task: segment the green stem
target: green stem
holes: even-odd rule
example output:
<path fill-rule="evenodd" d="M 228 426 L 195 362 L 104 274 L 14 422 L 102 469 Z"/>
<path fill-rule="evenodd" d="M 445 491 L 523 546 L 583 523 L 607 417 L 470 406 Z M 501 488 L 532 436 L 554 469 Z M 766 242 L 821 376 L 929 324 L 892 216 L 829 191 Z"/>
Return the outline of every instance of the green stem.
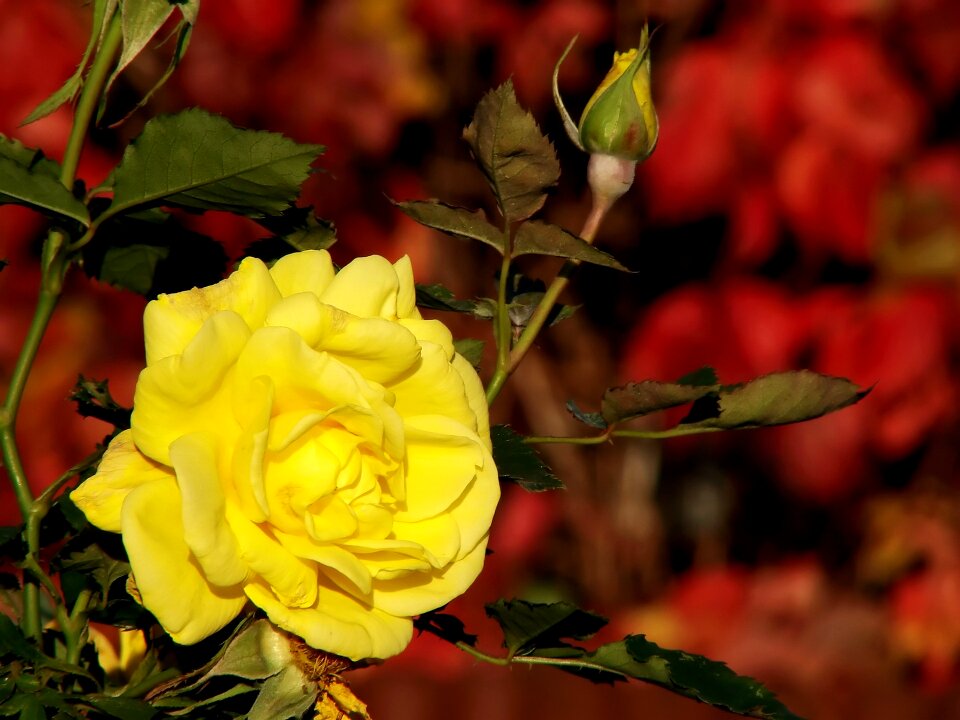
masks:
<path fill-rule="evenodd" d="M 495 372 L 488 385 L 486 392 L 488 407 L 499 393 L 509 374 L 508 370 L 511 348 L 511 327 L 507 303 L 507 292 L 509 284 L 510 252 L 505 252 L 502 263 L 500 272 L 494 334 L 497 348 L 497 356 Z M 508 241 L 508 250 L 510 245 Z"/>
<path fill-rule="evenodd" d="M 165 669 L 158 673 L 150 676 L 135 685 L 127 687 L 121 692 L 120 697 L 129 698 L 135 698 L 147 695 L 150 691 L 164 683 L 174 679 L 180 676 L 181 672 L 177 667 L 171 667 Z"/>
<path fill-rule="evenodd" d="M 492 404 L 506 380 L 530 349 L 546 322 L 560 295 L 567 286 L 571 277 L 580 264 L 580 260 L 568 259 L 543 296 L 504 364 L 498 363 L 497 369 L 488 386 L 486 394 L 488 405 Z M 598 199 L 595 195 L 591 211 L 580 234 L 581 238 L 591 245 L 594 240 L 598 229 L 603 218 L 613 203 L 613 199 L 605 198 Z"/>
<path fill-rule="evenodd" d="M 502 657 L 489 655 L 462 641 L 455 643 L 458 648 L 477 659 L 483 662 L 503 667 L 513 664 L 550 666 L 563 668 L 588 669 L 607 674 L 616 674 L 625 678 L 629 677 L 627 674 L 607 666 L 581 658 L 565 658 L 545 657 L 533 655 L 516 655 L 508 657 Z"/>
<path fill-rule="evenodd" d="M 60 230 L 49 232 L 43 248 L 41 288 L 35 312 L 15 365 L 0 414 L 0 447 L 21 514 L 27 526 L 27 557 L 23 596 L 24 603 L 23 629 L 26 636 L 39 641 L 41 630 L 39 603 L 39 585 L 43 584 L 50 592 L 52 583 L 38 565 L 40 523 L 49 506 L 45 503 L 35 504 L 16 444 L 16 422 L 28 378 L 42 340 L 59 298 L 69 261 L 65 236 Z M 92 116 L 122 38 L 119 16 L 117 11 L 112 19 L 102 47 L 92 65 L 80 97 L 64 156 L 60 178 L 65 187 L 72 189 L 82 149 Z M 60 608 L 53 593 L 54 605 Z"/>
<path fill-rule="evenodd" d="M 477 659 L 488 663 L 500 666 L 507 666 L 511 663 L 509 658 L 493 656 L 484 653 L 473 646 L 463 641 L 459 641 L 455 643 L 458 648 Z"/>
<path fill-rule="evenodd" d="M 528 444 L 558 444 L 591 445 L 602 444 L 612 438 L 625 438 L 658 440 L 663 439 L 716 432 L 726 429 L 717 427 L 675 427 L 670 429 L 654 431 L 625 429 L 621 430 L 608 430 L 599 435 L 582 437 L 532 436 L 524 437 L 523 441 Z"/>

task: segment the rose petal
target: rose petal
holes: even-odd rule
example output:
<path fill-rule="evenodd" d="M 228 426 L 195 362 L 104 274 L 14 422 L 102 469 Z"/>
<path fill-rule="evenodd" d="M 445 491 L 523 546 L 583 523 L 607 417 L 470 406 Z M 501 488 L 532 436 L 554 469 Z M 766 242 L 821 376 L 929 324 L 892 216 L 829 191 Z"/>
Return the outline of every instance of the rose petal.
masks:
<path fill-rule="evenodd" d="M 282 297 L 289 297 L 298 293 L 308 292 L 317 295 L 323 292 L 334 278 L 334 269 L 329 253 L 324 250 L 307 250 L 302 252 L 292 253 L 277 260 L 269 271 Z"/>
<path fill-rule="evenodd" d="M 195 643 L 223 627 L 239 613 L 247 599 L 240 587 L 214 587 L 208 584 L 185 542 L 181 513 L 180 491 L 172 477 L 142 485 L 131 491 L 124 502 L 121 516 L 123 539 L 142 601 L 176 642 L 183 644 Z"/>
<path fill-rule="evenodd" d="M 163 466 L 151 461 L 141 454 L 134 443 L 131 430 L 124 430 L 112 439 L 100 462 L 96 474 L 87 479 L 70 494 L 70 498 L 86 516 L 90 523 L 105 531 L 120 532 L 122 503 L 130 492 L 138 486 L 157 480 L 173 478 L 171 472 Z"/>
<path fill-rule="evenodd" d="M 492 445 L 489 439 L 490 432 L 489 423 L 488 406 L 484 387 L 476 371 L 470 363 L 457 353 L 452 360 L 452 366 L 459 374 L 463 382 L 467 404 L 473 413 L 476 420 L 476 432 L 483 441 L 488 450 L 492 452 Z M 464 423 L 471 427 L 470 423 Z"/>
<path fill-rule="evenodd" d="M 386 658 L 397 654 L 405 648 L 412 638 L 412 622 L 409 618 L 395 617 L 350 597 L 327 581 L 320 588 L 316 605 L 308 609 L 293 609 L 283 604 L 264 586 L 257 584 L 248 585 L 245 589 L 250 600 L 266 612 L 271 621 L 280 627 L 301 637 L 310 646 L 354 660 L 369 658 Z"/>
<path fill-rule="evenodd" d="M 431 343 L 424 343 L 421 348 L 421 362 L 416 372 L 387 387 L 395 394 L 394 410 L 405 419 L 422 415 L 444 415 L 475 431 L 477 419 L 468 400 L 463 374 L 452 365 L 441 347 Z"/>
<path fill-rule="evenodd" d="M 235 443 L 239 428 L 233 420 L 233 412 L 225 385 L 225 378 L 247 341 L 250 332 L 243 320 L 237 313 L 226 311 L 210 317 L 180 355 L 167 356 L 141 372 L 136 388 L 131 426 L 137 447 L 149 458 L 170 466 L 169 446 L 178 436 L 203 430 L 219 437 L 226 445 Z"/>
<path fill-rule="evenodd" d="M 393 526 L 394 530 L 394 535 L 397 539 L 415 542 L 421 545 L 435 557 L 439 567 L 445 566 L 460 554 L 461 546 L 461 537 L 457 522 L 449 514 L 445 513 L 433 518 L 413 523 L 395 522 Z"/>
<path fill-rule="evenodd" d="M 399 280 L 393 267 L 385 258 L 378 256 L 369 256 L 355 259 L 339 271 L 333 280 L 319 297 L 323 302 L 357 316 L 366 318 L 377 317 L 392 319 L 397 316 L 397 299 L 399 288 Z"/>
<path fill-rule="evenodd" d="M 214 285 L 172 294 L 161 294 L 146 306 L 144 317 L 144 337 L 148 367 L 164 357 L 181 354 L 197 334 L 205 321 L 221 311 L 228 310 L 237 313 L 251 330 L 261 327 L 270 307 L 280 299 L 280 294 L 264 263 L 256 258 L 245 258 L 235 272 L 226 279 Z"/>
<path fill-rule="evenodd" d="M 397 276 L 399 285 L 396 303 L 396 316 L 401 319 L 410 318 L 419 319 L 421 316 L 416 306 L 416 289 L 412 266 L 409 256 L 405 255 L 395 262 L 393 266 Z"/>
<path fill-rule="evenodd" d="M 216 445 L 211 438 L 200 433 L 192 433 L 179 438 L 170 445 L 170 456 L 180 490 L 184 539 L 210 583 L 220 586 L 236 585 L 247 577 L 247 568 L 240 558 L 236 539 L 225 519 L 225 499 L 217 468 Z"/>
<path fill-rule="evenodd" d="M 465 592 L 479 574 L 483 565 L 487 543 L 485 538 L 466 556 L 443 570 L 430 573 L 413 573 L 393 579 L 382 580 L 378 579 L 373 581 L 372 602 L 375 607 L 393 615 L 410 617 L 439 607 Z"/>
<path fill-rule="evenodd" d="M 350 592 L 368 595 L 371 589 L 372 577 L 370 573 L 355 555 L 337 546 L 328 544 L 322 544 L 301 536 L 284 533 L 277 533 L 278 540 L 295 555 L 317 562 L 322 566 L 321 571 L 326 572 L 326 569 L 333 569 L 352 584 Z"/>

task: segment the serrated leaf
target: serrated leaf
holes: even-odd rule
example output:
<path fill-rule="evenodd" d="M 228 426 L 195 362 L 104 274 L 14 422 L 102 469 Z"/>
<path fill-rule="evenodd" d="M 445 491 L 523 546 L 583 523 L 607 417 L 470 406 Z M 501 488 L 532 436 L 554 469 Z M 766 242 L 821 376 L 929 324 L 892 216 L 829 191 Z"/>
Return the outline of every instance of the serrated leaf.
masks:
<path fill-rule="evenodd" d="M 487 93 L 477 106 L 473 120 L 462 134 L 470 146 L 497 200 L 500 210 L 508 225 L 531 216 L 543 206 L 546 198 L 545 191 L 558 183 L 560 168 L 553 146 L 541 132 L 532 116 L 517 103 L 512 81 L 508 81 Z"/>
<path fill-rule="evenodd" d="M 495 465 L 501 478 L 511 480 L 528 491 L 535 492 L 550 490 L 563 489 L 564 485 L 531 447 L 524 442 L 521 436 L 505 425 L 493 425 L 490 430 Z"/>
<path fill-rule="evenodd" d="M 473 211 L 448 205 L 437 201 L 408 201 L 392 203 L 405 214 L 421 224 L 457 238 L 475 240 L 492 247 L 502 254 L 505 252 L 505 241 L 503 233 L 488 221 L 485 214 L 482 210 Z"/>
<path fill-rule="evenodd" d="M 691 402 L 717 391 L 719 386 L 703 385 L 692 385 L 646 380 L 608 389 L 604 394 L 601 406 L 601 414 L 607 424 L 612 424 Z"/>
<path fill-rule="evenodd" d="M 304 207 L 293 206 L 285 210 L 279 215 L 271 215 L 256 219 L 258 223 L 274 234 L 272 237 L 255 241 L 245 251 L 245 255 L 257 257 L 267 262 L 276 260 L 295 251 L 327 249 L 337 242 L 336 229 L 332 223 L 317 217 L 312 206 Z"/>
<path fill-rule="evenodd" d="M 277 674 L 282 669 L 289 664 L 289 640 L 265 620 L 258 620 L 244 629 L 230 641 L 221 657 L 203 677 L 200 683 L 214 677 L 227 675 L 252 680 L 262 680 Z"/>
<path fill-rule="evenodd" d="M 250 216 L 280 214 L 292 204 L 309 172 L 310 165 L 322 151 L 322 146 L 299 144 L 277 133 L 238 129 L 223 118 L 198 109 L 189 109 L 174 115 L 159 116 L 147 122 L 141 135 L 127 146 L 123 158 L 113 174 L 114 199 L 102 217 L 110 217 L 134 208 L 164 204 L 204 210 L 215 209 Z"/>
<path fill-rule="evenodd" d="M 562 602 L 544 604 L 527 602 L 522 600 L 501 600 L 485 606 L 487 615 L 497 621 L 504 634 L 504 645 L 512 656 L 520 653 L 535 652 L 539 654 L 539 648 L 560 648 L 569 647 L 565 640 L 570 639 L 583 640 L 592 636 L 608 623 L 607 619 L 594 613 L 583 610 L 570 603 Z"/>
<path fill-rule="evenodd" d="M 425 285 L 416 284 L 416 302 L 419 307 L 430 309 L 457 312 L 469 314 L 478 319 L 489 320 L 493 318 L 496 305 L 494 301 L 489 299 L 467 300 L 461 300 L 456 298 L 452 291 L 440 284 Z"/>
<path fill-rule="evenodd" d="M 432 611 L 423 614 L 414 619 L 413 623 L 415 628 L 422 632 L 429 632 L 453 644 L 463 642 L 472 646 L 476 644 L 478 636 L 466 632 L 464 624 L 460 619 L 452 615 L 436 611 Z"/>
<path fill-rule="evenodd" d="M 99 588 L 102 597 L 106 598 L 110 587 L 114 581 L 128 575 L 131 568 L 125 557 L 115 557 L 123 553 L 122 548 L 119 544 L 108 552 L 105 546 L 115 542 L 113 536 L 91 530 L 70 540 L 57 556 L 56 565 L 61 573 L 74 573 L 93 580 Z M 102 540 L 103 545 L 99 544 L 97 540 Z"/>
<path fill-rule="evenodd" d="M 482 340 L 471 338 L 462 338 L 454 341 L 454 347 L 457 353 L 464 357 L 475 369 L 479 369 L 483 358 L 485 344 Z"/>
<path fill-rule="evenodd" d="M 696 402 L 690 413 L 697 419 L 693 422 L 683 421 L 680 427 L 689 428 L 733 429 L 789 424 L 817 418 L 856 403 L 869 393 L 847 379 L 828 376 L 807 370 L 775 373 L 759 377 L 744 384 L 719 388 L 715 409 L 706 407 L 707 417 L 693 415 L 698 409 Z"/>
<path fill-rule="evenodd" d="M 316 683 L 306 681 L 300 670 L 292 664 L 265 681 L 248 715 L 246 720 L 285 720 L 289 718 L 299 718 L 316 702 L 318 691 Z"/>
<path fill-rule="evenodd" d="M 685 375 L 676 381 L 677 384 L 686 385 L 715 385 L 719 383 L 719 380 L 714 369 L 708 366 L 704 366 L 696 370 Z"/>
<path fill-rule="evenodd" d="M 75 220 L 85 226 L 89 224 L 89 214 L 85 205 L 71 194 L 59 179 L 60 165 L 44 157 L 42 151 L 29 148 L 17 141 L 0 135 L 0 204 L 17 204 L 26 206 L 48 215 L 54 215 Z"/>
<path fill-rule="evenodd" d="M 583 410 L 572 400 L 568 400 L 566 404 L 566 408 L 575 419 L 593 428 L 604 429 L 608 426 L 601 413 L 593 412 L 587 412 Z"/>
<path fill-rule="evenodd" d="M 538 221 L 529 221 L 519 225 L 514 238 L 513 257 L 528 254 L 544 255 L 567 258 L 628 272 L 630 271 L 610 255 L 592 246 L 581 238 L 558 226 Z"/>
<path fill-rule="evenodd" d="M 142 295 L 147 295 L 152 287 L 157 268 L 160 262 L 170 255 L 170 247 L 141 244 L 134 244 L 127 246 L 108 248 L 105 254 L 99 279 L 109 284 L 127 289 Z"/>
<path fill-rule="evenodd" d="M 87 45 L 75 72 L 66 80 L 64 84 L 42 102 L 21 122 L 21 126 L 29 124 L 50 114 L 64 104 L 74 101 L 82 86 L 83 74 L 92 53 L 99 48 L 103 38 L 104 24 L 105 19 L 111 16 L 118 0 L 94 0 L 92 18 L 92 24 Z"/>
<path fill-rule="evenodd" d="M 42 655 L 36 647 L 26 640 L 19 627 L 6 615 L 0 612 L 0 657 L 11 655 L 20 659 L 36 662 L 42 659 Z"/>
<path fill-rule="evenodd" d="M 658 684 L 674 692 L 710 705 L 745 716 L 773 720 L 802 720 L 777 699 L 775 695 L 754 679 L 736 673 L 723 663 L 681 651 L 664 649 L 649 641 L 642 635 L 634 635 L 620 642 L 604 646 L 584 657 L 608 665 L 629 676 Z"/>

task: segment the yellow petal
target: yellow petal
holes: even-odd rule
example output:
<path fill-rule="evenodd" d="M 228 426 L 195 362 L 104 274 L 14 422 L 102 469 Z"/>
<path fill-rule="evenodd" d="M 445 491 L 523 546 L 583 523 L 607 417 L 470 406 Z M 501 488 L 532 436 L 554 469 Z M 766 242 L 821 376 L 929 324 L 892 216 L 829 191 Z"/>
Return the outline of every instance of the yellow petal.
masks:
<path fill-rule="evenodd" d="M 462 372 L 452 365 L 441 347 L 431 343 L 423 343 L 421 350 L 421 362 L 416 372 L 389 386 L 395 397 L 394 410 L 406 419 L 422 415 L 445 415 L 476 432 L 477 417 L 469 401 Z"/>
<path fill-rule="evenodd" d="M 439 567 L 445 566 L 460 554 L 461 540 L 458 524 L 451 515 L 445 513 L 433 518 L 412 523 L 395 522 L 393 526 L 395 538 L 418 543 L 428 550 L 435 557 Z"/>
<path fill-rule="evenodd" d="M 320 588 L 316 605 L 306 609 L 291 608 L 278 601 L 267 588 L 259 584 L 248 585 L 245 589 L 251 601 L 265 611 L 274 624 L 300 637 L 312 647 L 355 660 L 390 657 L 399 653 L 408 645 L 412 637 L 412 621 L 408 618 L 395 617 L 348 596 L 327 581 Z"/>
<path fill-rule="evenodd" d="M 465 592 L 480 573 L 485 558 L 486 538 L 466 556 L 443 570 L 430 573 L 413 573 L 393 579 L 381 580 L 373 580 L 372 602 L 375 607 L 392 615 L 403 616 L 414 616 L 439 607 Z"/>
<path fill-rule="evenodd" d="M 408 318 L 419 319 L 421 315 L 416 305 L 416 291 L 412 265 L 409 256 L 405 255 L 394 263 L 394 269 L 397 275 L 399 285 L 396 306 L 396 318 L 404 319 Z"/>
<path fill-rule="evenodd" d="M 173 294 L 162 294 L 146 306 L 144 317 L 144 336 L 148 366 L 167 356 L 181 354 L 207 320 L 220 311 L 229 310 L 238 314 L 250 329 L 261 327 L 270 307 L 280 299 L 280 294 L 264 264 L 256 258 L 245 258 L 235 272 L 226 279 L 214 285 Z"/>
<path fill-rule="evenodd" d="M 233 312 L 225 311 L 212 316 L 203 326 L 181 355 L 165 357 L 141 372 L 136 388 L 131 426 L 136 445 L 147 457 L 169 466 L 169 446 L 177 437 L 191 432 L 204 431 L 219 437 L 226 446 L 233 446 L 240 430 L 234 419 L 226 378 L 249 337 L 249 330 L 241 317 Z"/>
<path fill-rule="evenodd" d="M 492 452 L 492 445 L 490 439 L 488 408 L 484 387 L 475 369 L 465 358 L 458 354 L 453 359 L 451 364 L 460 377 L 463 383 L 467 403 L 476 418 L 476 432 L 483 442 L 486 448 Z M 464 423 L 471 427 L 469 423 Z"/>
<path fill-rule="evenodd" d="M 308 250 L 287 255 L 278 259 L 270 270 L 270 274 L 283 297 L 289 297 L 298 293 L 307 292 L 317 296 L 324 291 L 334 277 L 334 269 L 329 253 L 324 250 Z"/>
<path fill-rule="evenodd" d="M 452 334 L 448 328 L 439 320 L 416 318 L 407 318 L 400 320 L 396 323 L 411 332 L 421 344 L 431 343 L 441 347 L 447 360 L 452 358 L 455 351 Z"/>
<path fill-rule="evenodd" d="M 313 539 L 319 542 L 328 542 L 352 536 L 358 530 L 358 520 L 352 509 L 336 495 L 323 498 L 314 503 L 304 518 L 306 530 Z"/>
<path fill-rule="evenodd" d="M 407 449 L 406 500 L 395 516 L 398 522 L 414 522 L 435 516 L 446 510 L 458 499 L 484 463 L 485 450 L 476 435 L 455 421 L 443 416 L 423 416 L 407 419 Z"/>
<path fill-rule="evenodd" d="M 110 443 L 101 460 L 96 474 L 86 480 L 70 494 L 71 500 L 81 509 L 92 524 L 101 529 L 112 532 L 121 532 L 121 504 L 133 489 L 143 484 L 173 477 L 169 469 L 151 461 L 141 454 L 134 443 L 131 431 L 125 430 L 118 434 Z"/>
<path fill-rule="evenodd" d="M 377 317 L 392 319 L 397 316 L 397 300 L 399 285 L 397 274 L 392 265 L 381 256 L 370 256 L 356 259 L 340 270 L 320 298 L 323 302 L 360 317 Z"/>
<path fill-rule="evenodd" d="M 273 383 L 269 378 L 262 376 L 252 380 L 245 388 L 237 388 L 233 400 L 234 414 L 242 429 L 234 447 L 232 461 L 232 485 L 228 488 L 234 492 L 232 497 L 246 517 L 253 522 L 261 522 L 267 519 L 270 509 L 267 497 L 264 477 L 266 452 L 268 443 L 273 402 Z"/>
<path fill-rule="evenodd" d="M 485 539 L 490 527 L 500 496 L 500 484 L 498 472 L 489 453 L 485 453 L 484 465 L 478 469 L 476 477 L 459 499 L 444 514 L 453 519 L 459 529 L 461 547 L 458 555 L 458 559 L 471 551 L 477 544 Z"/>
<path fill-rule="evenodd" d="M 181 494 L 184 539 L 210 583 L 220 586 L 231 586 L 243 581 L 247 575 L 247 568 L 240 558 L 236 540 L 225 518 L 225 500 L 217 468 L 216 445 L 211 438 L 200 433 L 193 433 L 179 438 L 170 445 L 170 454 Z"/>
<path fill-rule="evenodd" d="M 371 588 L 372 576 L 363 563 L 353 554 L 335 545 L 320 543 L 306 537 L 278 532 L 277 536 L 281 543 L 292 553 L 300 557 L 314 561 L 321 565 L 321 571 L 332 577 L 328 570 L 333 570 L 352 585 L 350 592 L 365 595 L 369 593 Z"/>
<path fill-rule="evenodd" d="M 239 585 L 229 588 L 212 586 L 206 580 L 185 542 L 181 513 L 180 493 L 175 481 L 171 478 L 142 485 L 132 491 L 123 503 L 122 518 L 123 539 L 143 605 L 154 614 L 160 623 L 176 642 L 183 644 L 196 643 L 221 628 L 237 615 L 245 603 L 245 596 Z"/>
<path fill-rule="evenodd" d="M 286 605 L 293 607 L 310 607 L 316 599 L 317 577 L 316 565 L 293 555 L 261 527 L 249 521 L 238 512 L 228 506 L 226 514 L 227 520 L 238 542 L 241 557 L 251 570 L 258 575 Z"/>

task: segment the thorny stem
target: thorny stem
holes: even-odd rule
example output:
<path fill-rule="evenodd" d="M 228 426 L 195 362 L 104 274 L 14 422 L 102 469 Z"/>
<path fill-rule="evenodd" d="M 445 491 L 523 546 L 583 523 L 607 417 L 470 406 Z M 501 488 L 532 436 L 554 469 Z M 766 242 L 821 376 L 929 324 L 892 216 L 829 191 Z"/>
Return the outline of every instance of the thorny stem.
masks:
<path fill-rule="evenodd" d="M 39 641 L 41 632 L 39 586 L 43 585 L 51 595 L 69 645 L 80 636 L 75 632 L 70 638 L 70 628 L 64 625 L 65 612 L 57 599 L 56 589 L 38 564 L 40 522 L 49 510 L 49 501 L 34 502 L 16 442 L 16 422 L 28 378 L 42 340 L 62 290 L 64 277 L 70 263 L 65 234 L 58 229 L 49 233 L 43 247 L 41 288 L 33 318 L 15 365 L 0 414 L 0 449 L 25 523 L 28 555 L 25 564 L 23 599 L 24 603 L 23 629 L 26 636 Z M 104 84 L 122 40 L 119 11 L 112 18 L 101 49 L 92 64 L 79 99 L 59 178 L 65 187 L 72 189 L 84 142 L 94 110 L 100 98 Z"/>

